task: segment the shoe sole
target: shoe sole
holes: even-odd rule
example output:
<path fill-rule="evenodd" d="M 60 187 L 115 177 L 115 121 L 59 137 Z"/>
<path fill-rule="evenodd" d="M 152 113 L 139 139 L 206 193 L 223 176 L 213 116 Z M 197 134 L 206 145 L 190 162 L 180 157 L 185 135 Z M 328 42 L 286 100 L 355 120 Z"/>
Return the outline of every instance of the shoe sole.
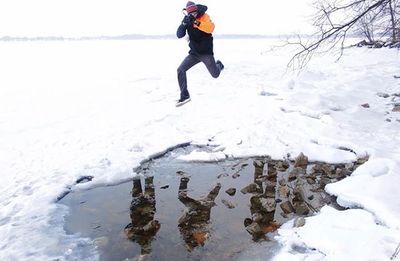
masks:
<path fill-rule="evenodd" d="M 176 105 L 176 107 L 179 107 L 185 104 L 190 101 L 191 101 L 191 98 L 190 98 L 188 99 L 187 99 L 182 102 L 178 102 Z"/>

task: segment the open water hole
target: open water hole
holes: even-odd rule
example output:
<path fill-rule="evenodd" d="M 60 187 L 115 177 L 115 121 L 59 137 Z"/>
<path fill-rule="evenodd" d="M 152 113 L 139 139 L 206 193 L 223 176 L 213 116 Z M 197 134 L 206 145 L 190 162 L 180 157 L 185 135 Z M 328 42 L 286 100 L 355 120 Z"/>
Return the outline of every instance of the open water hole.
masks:
<path fill-rule="evenodd" d="M 162 157 L 143 164 L 138 171 L 140 175 L 132 181 L 114 186 L 101 187 L 83 191 L 73 191 L 59 201 L 69 207 L 70 211 L 65 220 L 66 233 L 76 234 L 93 239 L 100 254 L 100 260 L 237 260 L 248 259 L 248 249 L 261 246 L 263 250 L 263 260 L 268 260 L 278 251 L 280 246 L 273 238 L 279 225 L 286 221 L 299 211 L 306 209 L 308 213 L 298 213 L 305 215 L 311 213 L 313 202 L 318 201 L 318 206 L 331 203 L 320 188 L 314 188 L 317 194 L 308 197 L 308 203 L 301 202 L 303 207 L 293 207 L 298 201 L 298 195 L 291 189 L 301 180 L 296 178 L 291 180 L 288 173 L 295 170 L 292 162 L 284 169 L 275 165 L 267 166 L 263 160 L 253 158 L 229 160 L 211 163 L 184 162 L 177 159 L 179 155 L 187 154 L 190 148 L 180 148 L 168 153 Z M 315 179 L 309 183 L 302 181 L 300 186 L 320 185 L 318 175 L 313 172 Z M 234 194 L 227 194 L 228 189 L 237 189 Z M 285 201 L 287 196 L 286 208 L 277 206 Z M 250 184 L 258 184 L 258 189 L 254 189 Z M 247 186 L 247 191 L 240 191 Z M 290 201 L 290 194 L 294 195 Z"/>

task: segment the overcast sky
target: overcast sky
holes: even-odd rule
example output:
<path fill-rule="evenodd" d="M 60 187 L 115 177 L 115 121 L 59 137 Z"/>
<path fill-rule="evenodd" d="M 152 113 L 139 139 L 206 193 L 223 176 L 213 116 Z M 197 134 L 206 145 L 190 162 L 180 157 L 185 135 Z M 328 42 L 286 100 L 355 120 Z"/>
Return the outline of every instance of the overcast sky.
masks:
<path fill-rule="evenodd" d="M 50 0 L 0 0 L 0 36 L 86 36 L 136 34 L 174 34 L 182 18 L 182 9 L 187 1 L 179 0 Z M 248 0 L 237 2 L 230 0 L 203 0 L 195 3 L 205 4 L 209 7 L 208 13 L 216 25 L 215 33 L 222 34 L 281 34 L 297 32 L 303 32 L 309 29 L 308 19 L 311 13 L 310 0 L 283 0 L 279 1 L 265 0 Z"/>

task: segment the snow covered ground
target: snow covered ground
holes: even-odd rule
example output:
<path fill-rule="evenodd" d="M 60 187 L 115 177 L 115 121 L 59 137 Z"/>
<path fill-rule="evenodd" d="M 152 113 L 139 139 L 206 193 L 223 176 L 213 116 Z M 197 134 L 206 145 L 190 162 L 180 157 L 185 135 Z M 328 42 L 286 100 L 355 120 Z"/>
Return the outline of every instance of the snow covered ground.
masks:
<path fill-rule="evenodd" d="M 219 79 L 213 79 L 201 64 L 188 71 L 189 90 L 193 101 L 176 109 L 175 102 L 179 95 L 176 74 L 176 69 L 187 52 L 187 42 L 180 40 L 33 42 L 0 42 L 0 169 L 1 173 L 0 198 L 0 260 L 40 260 L 97 258 L 95 249 L 91 247 L 91 240 L 64 234 L 63 217 L 69 211 L 56 203 L 57 198 L 69 189 L 78 189 L 119 183 L 134 176 L 133 169 L 143 160 L 170 147 L 186 142 L 217 145 L 216 152 L 211 154 L 195 153 L 186 158 L 216 159 L 227 156 L 270 155 L 274 158 L 282 158 L 289 153 L 293 158 L 301 151 L 312 160 L 332 162 L 349 162 L 366 155 L 371 159 L 348 178 L 326 187 L 327 191 L 338 196 L 339 204 L 351 208 L 341 212 L 325 206 L 319 215 L 307 218 L 305 227 L 295 228 L 289 223 L 280 228 L 278 238 L 284 245 L 276 260 L 389 260 L 400 241 L 400 112 L 392 112 L 395 103 L 400 101 L 393 93 L 400 93 L 400 80 L 392 76 L 400 74 L 399 53 L 395 50 L 348 49 L 338 63 L 332 55 L 313 60 L 309 67 L 300 74 L 285 74 L 287 62 L 290 56 L 286 49 L 268 53 L 272 40 L 221 40 L 215 40 L 215 57 L 224 61 L 225 69 Z M 95 177 L 92 182 L 75 185 L 76 179 L 87 174 Z M 262 260 L 263 248 L 252 251 Z M 386 93 L 392 96 L 385 99 L 376 93 Z M 362 107 L 367 102 L 370 108 Z"/>

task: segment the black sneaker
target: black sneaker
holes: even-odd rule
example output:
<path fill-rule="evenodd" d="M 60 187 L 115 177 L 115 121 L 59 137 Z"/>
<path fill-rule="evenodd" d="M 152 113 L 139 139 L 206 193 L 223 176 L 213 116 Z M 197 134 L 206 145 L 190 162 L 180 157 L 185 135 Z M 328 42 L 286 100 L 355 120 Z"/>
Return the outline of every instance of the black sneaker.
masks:
<path fill-rule="evenodd" d="M 189 97 L 185 97 L 187 98 L 182 98 L 177 101 L 176 106 L 177 107 L 181 106 L 185 104 L 190 101 L 191 101 L 191 98 Z"/>
<path fill-rule="evenodd" d="M 218 61 L 217 59 L 216 64 L 219 65 L 220 69 L 221 72 L 224 68 L 224 67 L 223 63 L 219 60 Z"/>

